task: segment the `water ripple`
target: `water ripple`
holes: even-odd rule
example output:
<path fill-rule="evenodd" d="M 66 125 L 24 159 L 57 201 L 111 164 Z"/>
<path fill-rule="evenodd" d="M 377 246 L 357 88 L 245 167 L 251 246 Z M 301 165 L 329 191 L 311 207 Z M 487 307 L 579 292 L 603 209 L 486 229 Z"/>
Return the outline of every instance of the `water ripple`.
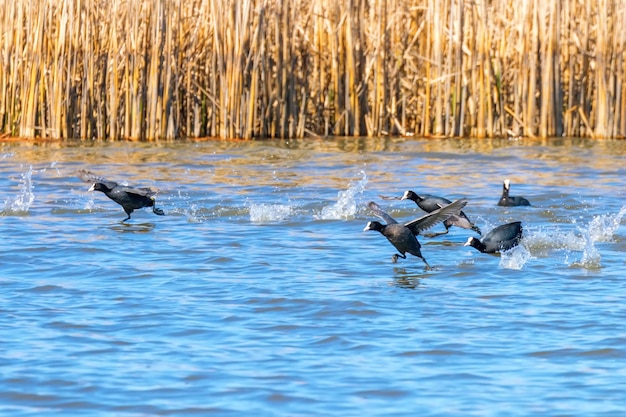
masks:
<path fill-rule="evenodd" d="M 623 409 L 624 308 L 625 194 L 623 159 L 626 141 L 587 141 L 581 153 L 580 141 L 484 141 L 384 138 L 342 138 L 314 141 L 130 143 L 0 144 L 0 176 L 2 245 L 0 249 L 0 327 L 3 337 L 0 415 L 249 415 L 356 415 L 619 415 Z M 432 270 L 415 257 L 390 263 L 394 249 L 383 237 L 361 232 L 371 215 L 365 203 L 382 195 L 399 196 L 406 190 L 471 200 L 464 212 L 484 230 L 515 219 L 524 222 L 523 244 L 500 256 L 484 255 L 462 245 L 471 233 L 458 227 L 437 238 L 418 237 Z M 167 215 L 157 217 L 149 210 L 136 210 L 131 221 L 123 222 L 123 209 L 100 193 L 92 193 L 71 173 L 83 167 L 121 181 L 163 189 L 157 198 Z M 495 206 L 505 177 L 511 178 L 516 195 L 525 195 L 534 206 L 522 208 Z M 405 222 L 425 214 L 409 201 L 385 200 L 385 209 Z"/>

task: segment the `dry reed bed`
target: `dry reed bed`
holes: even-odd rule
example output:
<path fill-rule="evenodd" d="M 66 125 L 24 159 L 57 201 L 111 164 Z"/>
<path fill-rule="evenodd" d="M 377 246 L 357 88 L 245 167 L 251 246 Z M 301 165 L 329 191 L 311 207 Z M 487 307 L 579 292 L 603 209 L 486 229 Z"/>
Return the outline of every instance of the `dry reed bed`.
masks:
<path fill-rule="evenodd" d="M 0 133 L 24 137 L 142 139 L 214 136 L 232 138 L 407 134 L 426 136 L 573 136 L 622 137 L 626 135 L 626 69 L 624 65 L 626 38 L 626 2 L 619 0 L 474 0 L 125 0 L 3 0 L 0 6 Z"/>

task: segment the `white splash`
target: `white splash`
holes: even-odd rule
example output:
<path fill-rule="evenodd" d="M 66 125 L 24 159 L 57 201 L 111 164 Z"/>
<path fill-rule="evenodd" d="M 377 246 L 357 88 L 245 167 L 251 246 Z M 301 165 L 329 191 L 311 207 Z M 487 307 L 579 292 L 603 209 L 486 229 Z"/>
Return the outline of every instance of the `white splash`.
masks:
<path fill-rule="evenodd" d="M 582 251 L 584 248 L 584 241 L 582 237 L 571 230 L 564 230 L 557 226 L 552 226 L 529 231 L 525 229 L 523 241 L 524 241 L 528 248 L 534 251 L 546 251 L 552 249 L 561 249 L 578 251 Z"/>
<path fill-rule="evenodd" d="M 596 242 L 607 242 L 612 240 L 626 213 L 626 204 L 615 214 L 605 214 L 594 216 L 588 224 L 577 226 L 575 230 L 563 230 L 558 227 L 537 230 L 526 233 L 523 242 L 528 249 L 533 252 L 546 252 L 553 249 L 566 251 L 564 263 L 570 266 L 586 268 L 601 268 L 601 254 L 596 246 Z"/>
<path fill-rule="evenodd" d="M 595 246 L 595 241 L 589 232 L 583 234 L 583 238 L 585 243 L 583 251 L 582 256 L 579 262 L 575 262 L 571 265 L 576 266 L 580 266 L 586 268 L 599 268 L 601 265 L 601 257 L 599 252 Z"/>
<path fill-rule="evenodd" d="M 270 204 L 252 204 L 249 208 L 250 220 L 255 223 L 272 222 L 283 221 L 293 214 L 293 209 L 290 205 Z"/>
<path fill-rule="evenodd" d="M 358 194 L 362 194 L 368 182 L 367 176 L 365 172 L 361 171 L 362 178 L 355 183 L 350 183 L 347 190 L 339 191 L 337 201 L 335 204 L 323 208 L 320 215 L 315 217 L 319 220 L 337 220 L 349 218 L 355 215 L 357 212 L 358 207 L 356 197 Z"/>
<path fill-rule="evenodd" d="M 582 256 L 579 262 L 573 262 L 573 265 L 588 268 L 597 268 L 601 267 L 601 254 L 595 246 L 595 242 L 604 242 L 611 241 L 623 218 L 626 213 L 626 206 L 623 206 L 617 214 L 606 214 L 594 216 L 585 229 L 580 227 L 582 248 Z"/>
<path fill-rule="evenodd" d="M 15 213 L 28 212 L 29 209 L 34 201 L 35 197 L 33 191 L 34 187 L 32 183 L 32 176 L 33 170 L 31 165 L 28 171 L 21 174 L 20 185 L 20 192 L 14 197 L 10 197 L 5 200 L 5 206 L 3 211 Z"/>
<path fill-rule="evenodd" d="M 502 253 L 500 258 L 499 267 L 503 269 L 508 269 L 521 270 L 526 263 L 533 258 L 529 250 L 524 246 L 520 244 L 509 250 Z"/>
<path fill-rule="evenodd" d="M 604 242 L 609 241 L 612 239 L 615 232 L 619 227 L 623 217 L 626 215 L 626 205 L 621 207 L 621 210 L 615 215 L 609 214 L 599 215 L 594 217 L 588 226 L 588 233 L 591 239 L 595 242 Z"/>

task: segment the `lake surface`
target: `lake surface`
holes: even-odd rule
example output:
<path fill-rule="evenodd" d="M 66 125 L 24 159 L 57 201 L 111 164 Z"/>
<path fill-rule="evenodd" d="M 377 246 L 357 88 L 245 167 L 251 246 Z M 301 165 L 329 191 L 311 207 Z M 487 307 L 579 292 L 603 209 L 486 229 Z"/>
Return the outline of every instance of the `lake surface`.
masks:
<path fill-rule="evenodd" d="M 57 415 L 395 416 L 624 415 L 626 404 L 626 141 L 577 140 L 488 140 L 340 139 L 326 140 L 250 142 L 96 143 L 0 143 L 0 301 L 0 414 L 14 416 Z M 423 254 L 434 270 L 426 271 L 421 260 L 410 255 L 392 264 L 394 249 L 381 233 L 361 231 L 373 217 L 366 204 L 374 200 L 400 222 L 424 215 L 412 201 L 387 200 L 408 190 L 454 198 L 468 197 L 465 213 L 485 232 L 504 222 L 522 220 L 525 236 L 521 245 L 500 256 L 483 254 L 463 245 L 474 232 L 458 228 L 436 238 L 419 237 Z M 121 207 L 74 176 L 76 169 L 86 169 L 118 182 L 161 189 L 156 203 L 167 215 L 155 216 L 150 209 L 136 210 L 128 222 Z M 504 178 L 511 179 L 511 194 L 527 197 L 532 207 L 497 207 Z"/>

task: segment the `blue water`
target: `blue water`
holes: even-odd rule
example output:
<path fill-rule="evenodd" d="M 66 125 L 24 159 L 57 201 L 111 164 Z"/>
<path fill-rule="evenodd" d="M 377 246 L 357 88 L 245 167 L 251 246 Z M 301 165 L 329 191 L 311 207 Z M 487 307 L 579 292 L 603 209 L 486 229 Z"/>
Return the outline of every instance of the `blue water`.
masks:
<path fill-rule="evenodd" d="M 614 416 L 626 413 L 626 226 L 626 141 L 559 140 L 430 140 L 386 138 L 264 142 L 86 143 L 0 143 L 0 338 L 0 414 L 15 416 L 48 415 L 234 415 L 449 416 L 557 415 Z M 501 256 L 487 255 L 462 245 L 473 232 L 457 228 L 437 238 L 420 237 L 422 252 L 434 270 L 426 271 L 421 260 L 410 255 L 392 264 L 394 249 L 380 233 L 361 231 L 374 218 L 365 205 L 373 199 L 399 221 L 423 215 L 411 201 L 385 200 L 381 196 L 400 196 L 406 190 L 470 200 L 464 212 L 485 232 L 503 222 L 522 220 L 525 236 L 522 245 Z M 158 188 L 157 204 L 167 215 L 157 217 L 148 209 L 135 211 L 127 223 L 122 208 L 74 176 L 76 169 L 87 169 L 121 183 Z M 504 178 L 511 178 L 511 194 L 527 197 L 532 207 L 496 207 Z"/>

